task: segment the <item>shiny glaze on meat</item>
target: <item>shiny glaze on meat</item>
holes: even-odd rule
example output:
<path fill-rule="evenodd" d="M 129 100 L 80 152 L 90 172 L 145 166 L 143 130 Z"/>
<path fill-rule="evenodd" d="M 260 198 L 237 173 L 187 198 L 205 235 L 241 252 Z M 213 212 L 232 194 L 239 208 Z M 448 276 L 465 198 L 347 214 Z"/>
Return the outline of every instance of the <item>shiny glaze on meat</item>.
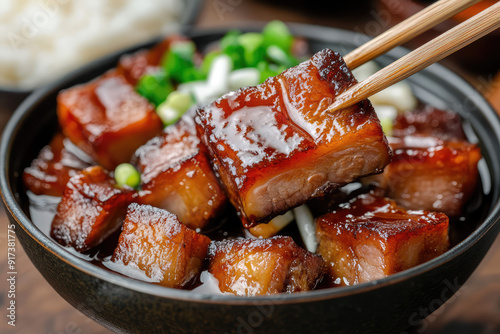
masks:
<path fill-rule="evenodd" d="M 451 216 L 456 216 L 462 213 L 462 209 L 474 191 L 477 183 L 478 173 L 478 163 L 481 158 L 481 153 L 478 146 L 464 141 L 445 141 L 435 137 L 419 136 L 408 136 L 401 138 L 390 138 L 390 144 L 394 151 L 393 161 L 385 168 L 384 173 L 380 175 L 381 180 L 380 184 L 386 189 L 386 195 L 395 200 L 401 205 L 409 209 L 418 209 L 443 212 Z"/>
<path fill-rule="evenodd" d="M 379 279 L 412 267 L 430 260 L 446 251 L 449 245 L 448 230 L 449 219 L 445 214 L 425 211 L 410 211 L 397 206 L 395 202 L 380 196 L 380 192 L 372 192 L 361 195 L 347 203 L 340 205 L 338 209 L 322 216 L 317 219 L 317 237 L 319 242 L 317 251 L 328 263 L 329 273 L 335 285 L 352 285 Z"/>
<path fill-rule="evenodd" d="M 199 275 L 211 239 L 188 228 L 178 220 L 175 215 L 163 210 L 146 205 L 140 205 L 133 203 L 128 208 L 123 227 L 117 246 L 112 256 L 111 261 L 143 270 L 146 275 L 163 286 L 175 288 L 182 288 Z"/>
<path fill-rule="evenodd" d="M 58 118 L 64 134 L 78 147 L 93 158 L 101 165 L 111 171 L 120 163 L 128 162 L 136 149 L 148 140 L 161 132 L 162 128 L 162 122 L 155 112 L 155 108 L 144 98 L 135 92 L 134 87 L 129 84 L 122 75 L 118 74 L 115 70 L 111 70 L 102 76 L 86 84 L 78 85 L 63 91 L 58 96 Z"/>
<path fill-rule="evenodd" d="M 195 125 L 191 117 L 187 114 L 176 124 L 166 128 L 162 135 L 154 138 L 137 150 L 135 154 L 136 165 L 141 173 L 142 181 L 139 202 L 163 208 L 177 215 L 180 221 L 192 229 L 202 228 L 219 215 L 226 203 L 226 197 L 213 172 L 206 155 L 206 150 L 196 135 Z"/>
<path fill-rule="evenodd" d="M 295 292 L 312 290 L 323 276 L 324 262 L 322 258 L 297 246 L 291 237 L 283 236 L 277 236 L 267 239 L 238 239 L 213 242 L 209 248 L 209 272 L 219 281 L 219 287 L 222 292 L 228 292 L 238 295 L 250 296 L 275 294 L 282 292 Z"/>
<path fill-rule="evenodd" d="M 230 93 L 208 106 L 198 110 L 197 124 L 203 141 L 209 149 L 214 168 L 228 192 L 233 205 L 237 208 L 245 227 L 251 227 L 259 223 L 266 223 L 275 216 L 303 203 L 312 197 L 320 196 L 361 176 L 380 172 L 390 159 L 390 151 L 373 108 L 368 101 L 363 101 L 350 108 L 331 114 L 324 111 L 339 93 L 356 82 L 340 55 L 326 49 L 319 52 L 309 60 L 268 80 L 263 84 Z"/>
<path fill-rule="evenodd" d="M 74 247 L 79 252 L 87 251 L 98 245 L 121 226 L 127 206 L 133 201 L 135 192 L 132 188 L 117 188 L 113 178 L 100 166 L 93 166 L 76 173 L 67 184 L 62 198 L 51 226 L 51 236 L 62 245 Z"/>
<path fill-rule="evenodd" d="M 30 191 L 37 195 L 62 196 L 66 185 L 70 178 L 78 171 L 90 166 L 87 162 L 83 161 L 74 154 L 68 151 L 64 146 L 64 142 L 65 138 L 62 134 L 58 133 L 54 137 L 49 144 L 42 149 L 36 159 L 32 161 L 30 166 L 25 169 L 23 175 L 23 182 Z"/>

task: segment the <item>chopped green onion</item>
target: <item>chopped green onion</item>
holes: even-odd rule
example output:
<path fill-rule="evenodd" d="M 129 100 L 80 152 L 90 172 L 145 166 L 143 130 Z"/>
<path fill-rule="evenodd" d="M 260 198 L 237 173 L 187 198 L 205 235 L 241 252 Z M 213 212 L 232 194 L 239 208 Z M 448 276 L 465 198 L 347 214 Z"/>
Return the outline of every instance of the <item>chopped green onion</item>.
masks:
<path fill-rule="evenodd" d="M 199 76 L 194 65 L 195 44 L 191 41 L 181 41 L 173 44 L 164 56 L 162 61 L 162 65 L 167 74 L 179 83 L 198 80 Z"/>
<path fill-rule="evenodd" d="M 141 77 L 136 87 L 136 91 L 141 95 L 147 99 L 156 106 L 162 103 L 166 98 L 169 93 L 173 91 L 173 87 L 171 82 L 169 78 L 164 71 L 160 71 L 153 74 L 147 74 Z"/>
<path fill-rule="evenodd" d="M 114 175 L 115 175 L 115 179 L 118 186 L 122 187 L 126 185 L 133 188 L 138 188 L 141 181 L 141 177 L 140 173 L 136 170 L 134 166 L 128 163 L 122 163 L 116 167 Z"/>
<path fill-rule="evenodd" d="M 189 108 L 193 105 L 193 101 L 190 94 L 176 91 L 174 91 L 167 97 L 166 101 L 161 104 L 157 109 L 157 113 L 162 121 L 165 127 L 172 124 L 176 123 Z"/>
<path fill-rule="evenodd" d="M 298 64 L 298 61 L 292 56 L 288 54 L 279 47 L 275 45 L 271 45 L 266 48 L 266 54 L 269 60 L 270 60 L 278 65 L 281 65 L 287 67 L 287 68 L 292 67 Z"/>
<path fill-rule="evenodd" d="M 239 39 L 240 33 L 237 31 L 229 31 L 221 40 L 220 45 L 222 52 L 227 55 L 231 58 L 233 64 L 233 68 L 236 69 L 245 67 L 244 50 L 243 46 L 240 44 Z"/>
<path fill-rule="evenodd" d="M 261 61 L 257 66 L 257 68 L 260 72 L 260 79 L 259 83 L 260 83 L 264 82 L 267 78 L 275 76 L 287 69 L 285 66 L 279 66 L 275 64 L 270 64 L 264 61 Z"/>
<path fill-rule="evenodd" d="M 193 105 L 193 101 L 191 97 L 191 95 L 184 93 L 176 91 L 174 91 L 168 96 L 166 101 L 165 102 L 166 104 L 182 113 L 184 113 Z"/>
<path fill-rule="evenodd" d="M 259 33 L 254 33 L 252 32 L 243 34 L 238 37 L 238 41 L 243 48 L 243 53 L 246 67 L 255 67 L 264 57 L 265 53 L 265 49 L 263 45 L 264 40 L 263 35 Z"/>
<path fill-rule="evenodd" d="M 273 20 L 266 25 L 263 30 L 264 44 L 266 47 L 271 45 L 275 45 L 281 48 L 284 52 L 289 53 L 293 42 L 293 36 L 286 25 L 281 21 L 277 20 Z"/>

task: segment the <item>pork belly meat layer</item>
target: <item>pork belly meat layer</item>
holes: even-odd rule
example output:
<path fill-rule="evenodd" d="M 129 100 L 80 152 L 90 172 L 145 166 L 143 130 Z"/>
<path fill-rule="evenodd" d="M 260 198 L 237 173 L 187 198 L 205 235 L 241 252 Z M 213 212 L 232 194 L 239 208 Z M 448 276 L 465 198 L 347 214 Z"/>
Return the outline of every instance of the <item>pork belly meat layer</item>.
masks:
<path fill-rule="evenodd" d="M 160 136 L 154 138 L 137 150 L 135 154 L 136 165 L 141 173 L 142 185 L 139 201 L 143 204 L 147 204 L 162 208 L 177 215 L 180 221 L 189 227 L 195 229 L 204 227 L 221 212 L 226 202 L 226 197 L 208 161 L 206 149 L 197 137 L 194 122 L 190 116 L 185 116 L 176 124 L 167 128 Z"/>
<path fill-rule="evenodd" d="M 71 176 L 75 175 L 77 171 L 82 170 L 90 165 L 67 150 L 64 146 L 64 137 L 61 133 L 57 133 L 49 144 L 42 149 L 37 157 L 32 161 L 31 165 L 24 170 L 23 179 L 25 186 L 36 195 L 62 196 L 66 185 Z"/>
<path fill-rule="evenodd" d="M 58 118 L 64 134 L 77 146 L 108 170 L 112 170 L 120 163 L 128 162 L 136 149 L 153 137 L 161 132 L 163 127 L 160 119 L 157 115 L 154 107 L 144 98 L 134 91 L 134 87 L 128 83 L 124 77 L 115 70 L 111 70 L 102 76 L 86 84 L 78 85 L 63 91 L 58 96 Z"/>
<path fill-rule="evenodd" d="M 423 211 L 409 211 L 397 206 L 394 201 L 389 200 L 375 193 L 371 192 L 360 196 L 342 205 L 337 210 L 317 218 L 317 233 L 318 245 L 317 252 L 328 262 L 328 271 L 335 284 L 342 285 L 352 285 L 379 279 L 412 267 L 432 259 L 444 253 L 449 248 L 448 233 L 448 218 L 445 214 Z"/>
<path fill-rule="evenodd" d="M 389 161 L 391 153 L 374 110 L 367 99 L 352 107 L 333 113 L 325 111 L 339 93 L 356 82 L 340 55 L 326 48 L 314 55 L 311 59 L 272 78 L 258 86 L 246 88 L 226 95 L 212 104 L 198 110 L 197 125 L 202 139 L 209 149 L 214 168 L 225 187 L 233 204 L 238 210 L 245 227 L 249 228 L 260 223 L 266 223 L 275 216 L 303 203 L 312 197 L 317 197 L 365 175 L 380 172 Z"/>
<path fill-rule="evenodd" d="M 199 275 L 210 241 L 208 237 L 199 234 L 180 223 L 175 215 L 164 210 L 145 205 L 133 203 L 128 208 L 122 232 L 119 238 L 118 245 L 113 254 L 111 261 L 116 262 L 142 270 L 149 277 L 163 286 L 175 288 L 182 288 Z"/>
<path fill-rule="evenodd" d="M 382 174 L 375 177 L 382 179 L 378 181 L 386 190 L 386 195 L 407 209 L 437 211 L 443 212 L 450 216 L 457 216 L 461 214 L 468 199 L 473 195 L 478 179 L 478 163 L 481 158 L 481 153 L 478 146 L 464 141 L 444 141 L 435 137 L 419 136 L 407 136 L 402 138 L 391 138 L 390 144 L 394 151 L 393 161 L 387 166 Z"/>
<path fill-rule="evenodd" d="M 93 166 L 79 172 L 71 178 L 67 184 L 62 198 L 51 226 L 51 236 L 58 242 L 64 246 L 70 246 L 81 252 L 88 250 L 98 245 L 120 227 L 128 205 L 133 201 L 135 192 L 132 188 L 118 188 L 113 178 L 100 166 Z"/>
<path fill-rule="evenodd" d="M 212 242 L 209 247 L 209 272 L 218 279 L 220 291 L 246 296 L 274 294 L 284 292 L 295 292 L 312 290 L 323 276 L 324 262 L 322 258 L 297 246 L 291 237 L 283 236 L 278 236 L 268 239 L 237 239 Z"/>

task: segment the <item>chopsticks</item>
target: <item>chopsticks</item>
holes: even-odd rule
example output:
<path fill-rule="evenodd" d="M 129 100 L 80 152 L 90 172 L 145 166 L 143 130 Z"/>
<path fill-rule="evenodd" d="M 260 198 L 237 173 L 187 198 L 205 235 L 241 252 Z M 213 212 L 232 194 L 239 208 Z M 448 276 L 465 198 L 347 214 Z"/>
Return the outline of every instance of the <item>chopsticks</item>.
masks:
<path fill-rule="evenodd" d="M 387 66 L 363 81 L 351 86 L 348 90 L 337 96 L 334 102 L 326 111 L 331 112 L 351 106 L 388 87 L 406 78 L 428 66 L 438 61 L 500 27 L 500 1 L 464 22 L 451 29 L 415 50 Z M 356 59 L 361 58 L 357 55 Z"/>
<path fill-rule="evenodd" d="M 438 24 L 476 3 L 482 0 L 440 0 L 429 6 L 383 33 L 357 48 L 345 56 L 344 60 L 351 70 L 383 54 L 397 46 L 401 45 Z"/>

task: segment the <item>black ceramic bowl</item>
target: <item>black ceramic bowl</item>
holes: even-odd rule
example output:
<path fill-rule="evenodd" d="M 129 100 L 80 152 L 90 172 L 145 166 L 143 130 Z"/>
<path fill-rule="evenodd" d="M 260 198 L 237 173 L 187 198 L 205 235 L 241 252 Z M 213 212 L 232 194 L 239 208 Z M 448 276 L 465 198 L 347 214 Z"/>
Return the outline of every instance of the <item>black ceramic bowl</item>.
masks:
<path fill-rule="evenodd" d="M 56 97 L 59 90 L 89 80 L 115 65 L 119 57 L 113 56 L 86 67 L 49 87 L 30 96 L 18 109 L 7 126 L 0 147 L 0 183 L 3 199 L 15 225 L 18 238 L 33 263 L 57 292 L 76 308 L 102 325 L 118 332 L 139 333 L 253 333 L 257 332 L 304 333 L 336 332 L 341 333 L 388 333 L 400 331 L 412 326 L 451 297 L 467 279 L 479 263 L 498 234 L 500 177 L 500 121 L 483 97 L 463 80 L 442 66 L 434 65 L 408 79 L 416 95 L 424 102 L 455 110 L 470 124 L 482 150 L 484 159 L 481 163 L 486 205 L 477 218 L 480 223 L 472 226 L 462 240 L 449 251 L 433 260 L 408 270 L 380 280 L 355 286 L 318 290 L 305 293 L 285 294 L 263 297 L 240 297 L 224 295 L 205 295 L 163 287 L 117 275 L 74 256 L 40 231 L 31 221 L 27 209 L 28 201 L 21 179 L 22 172 L 56 130 Z M 292 24 L 294 34 L 308 38 L 313 50 L 328 47 L 338 50 L 344 54 L 361 38 L 358 34 L 340 30 Z M 191 36 L 200 48 L 221 37 L 225 30 L 191 32 Z M 406 53 L 405 49 L 398 49 L 379 59 L 382 64 L 388 63 Z"/>

